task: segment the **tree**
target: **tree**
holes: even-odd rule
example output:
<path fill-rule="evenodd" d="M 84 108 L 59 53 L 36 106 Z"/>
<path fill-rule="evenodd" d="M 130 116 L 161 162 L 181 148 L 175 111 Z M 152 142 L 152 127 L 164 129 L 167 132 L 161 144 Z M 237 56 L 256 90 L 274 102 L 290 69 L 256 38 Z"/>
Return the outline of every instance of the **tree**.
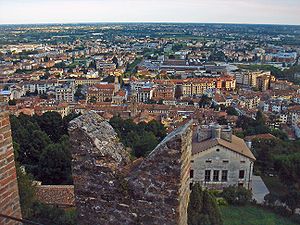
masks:
<path fill-rule="evenodd" d="M 252 197 L 252 192 L 243 187 L 237 186 L 239 187 L 232 186 L 230 186 L 223 189 L 222 196 L 229 204 L 236 205 L 245 205 L 251 201 Z"/>
<path fill-rule="evenodd" d="M 296 153 L 284 154 L 277 155 L 273 158 L 275 158 L 275 168 L 279 173 L 281 180 L 286 184 L 292 185 L 295 184 L 300 188 L 300 172 L 299 174 L 300 168 L 300 152 L 294 152 Z"/>
<path fill-rule="evenodd" d="M 85 99 L 85 96 L 82 92 L 82 85 L 78 85 L 78 86 L 74 95 L 74 96 L 76 99 L 77 100 L 81 100 Z"/>
<path fill-rule="evenodd" d="M 55 142 L 57 142 L 63 134 L 63 129 L 62 118 L 60 114 L 56 112 L 46 112 L 41 116 L 37 118 L 38 123 L 41 129 L 47 133 L 52 141 Z"/>
<path fill-rule="evenodd" d="M 33 185 L 32 184 L 32 177 L 24 172 L 21 168 L 19 164 L 17 162 L 16 166 L 17 176 L 19 192 L 21 209 L 23 218 L 27 218 L 30 217 L 33 212 L 32 213 L 32 208 L 36 200 L 35 195 L 35 189 Z"/>
<path fill-rule="evenodd" d="M 16 104 L 16 100 L 14 98 L 13 100 L 9 100 L 8 103 L 8 105 L 15 106 Z"/>
<path fill-rule="evenodd" d="M 39 168 L 39 179 L 45 184 L 70 184 L 71 182 L 71 176 L 70 178 L 71 172 L 71 156 L 70 152 L 66 149 L 66 145 L 60 144 L 51 144 L 46 147 L 42 153 L 40 157 L 38 168 Z"/>
<path fill-rule="evenodd" d="M 157 138 L 158 136 L 161 141 L 166 135 L 166 130 L 162 123 L 155 121 L 157 120 L 153 120 L 151 121 L 147 124 L 146 125 L 145 130 L 146 128 L 146 131 L 152 132 Z M 142 125 L 141 123 L 140 125 Z"/>
<path fill-rule="evenodd" d="M 201 108 L 205 108 L 211 106 L 212 102 L 212 99 L 210 98 L 206 95 L 202 95 L 200 101 L 199 100 L 199 105 Z"/>
<path fill-rule="evenodd" d="M 300 192 L 294 189 L 288 191 L 290 192 L 282 198 L 283 202 L 285 202 L 292 211 L 292 214 L 294 214 L 296 209 L 300 207 Z"/>
<path fill-rule="evenodd" d="M 227 107 L 226 111 L 228 115 L 238 116 L 239 115 L 235 108 L 233 107 Z"/>
<path fill-rule="evenodd" d="M 175 97 L 176 99 L 180 99 L 183 95 L 182 91 L 182 87 L 178 85 L 176 85 L 175 90 Z"/>
<path fill-rule="evenodd" d="M 95 61 L 94 60 L 90 62 L 89 67 L 89 68 L 94 69 L 96 70 L 97 68 Z"/>
<path fill-rule="evenodd" d="M 203 193 L 203 202 L 206 204 L 203 204 L 203 213 L 208 216 L 211 225 L 219 225 L 223 224 L 222 217 L 215 198 L 206 190 Z"/>
<path fill-rule="evenodd" d="M 217 120 L 217 122 L 221 125 L 227 125 L 228 124 L 228 120 L 223 116 L 221 118 L 220 116 Z"/>
<path fill-rule="evenodd" d="M 223 223 L 220 212 L 215 199 L 212 195 L 209 194 L 207 190 L 203 191 L 199 183 L 197 183 L 192 186 L 192 189 L 190 197 L 190 201 L 188 207 L 188 225 L 222 225 Z"/>
<path fill-rule="evenodd" d="M 117 69 L 119 64 L 118 61 L 118 60 L 116 56 L 114 56 L 112 60 L 113 62 L 116 66 Z"/>
<path fill-rule="evenodd" d="M 158 142 L 157 138 L 155 136 L 152 132 L 144 132 L 140 137 L 139 141 L 138 142 L 134 144 L 133 149 L 134 147 L 134 155 L 139 158 L 140 157 L 144 157 L 146 156 L 157 146 Z"/>
<path fill-rule="evenodd" d="M 192 190 L 190 195 L 190 199 L 188 207 L 188 224 L 191 225 L 200 225 L 203 218 L 202 212 L 203 206 L 203 192 L 201 186 L 197 183 L 193 185 Z"/>
<path fill-rule="evenodd" d="M 132 119 L 123 120 L 122 118 L 118 117 L 113 117 L 110 121 L 110 123 L 117 133 L 121 140 L 124 145 L 131 148 L 133 156 L 138 157 L 143 157 L 147 156 L 166 135 L 166 131 L 163 125 L 155 120 L 148 123 L 142 122 L 138 124 L 135 124 Z"/>

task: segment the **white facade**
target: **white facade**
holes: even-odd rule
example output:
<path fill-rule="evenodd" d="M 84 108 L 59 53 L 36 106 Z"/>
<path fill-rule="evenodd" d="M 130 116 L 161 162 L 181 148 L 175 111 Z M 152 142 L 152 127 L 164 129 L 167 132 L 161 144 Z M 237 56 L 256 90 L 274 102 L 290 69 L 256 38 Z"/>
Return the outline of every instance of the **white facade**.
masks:
<path fill-rule="evenodd" d="M 198 182 L 204 187 L 211 189 L 216 189 L 220 190 L 228 186 L 233 185 L 238 186 L 236 185 L 242 186 L 248 189 L 251 189 L 251 185 L 253 168 L 253 160 L 240 154 L 226 148 L 220 145 L 217 145 L 205 151 L 199 153 L 192 156 L 192 163 L 193 177 L 190 179 L 194 182 Z"/>

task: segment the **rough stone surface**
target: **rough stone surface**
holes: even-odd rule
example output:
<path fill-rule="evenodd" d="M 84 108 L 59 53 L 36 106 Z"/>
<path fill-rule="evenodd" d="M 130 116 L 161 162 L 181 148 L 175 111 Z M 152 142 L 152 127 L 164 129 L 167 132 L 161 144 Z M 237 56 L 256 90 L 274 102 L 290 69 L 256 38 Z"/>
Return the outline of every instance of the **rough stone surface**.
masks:
<path fill-rule="evenodd" d="M 192 140 L 192 122 L 189 123 L 170 134 L 159 144 L 147 158 L 131 162 L 129 158 L 129 153 L 120 142 L 114 129 L 102 118 L 92 111 L 70 122 L 69 131 L 71 138 L 73 160 L 72 164 L 75 189 L 75 200 L 78 212 L 78 224 L 120 225 L 148 224 L 155 225 L 187 225 L 187 207 L 189 199 L 189 176 L 191 156 Z"/>
<path fill-rule="evenodd" d="M 8 114 L 4 112 L 0 112 L 0 213 L 18 218 L 22 218 L 21 213 L 19 197 L 17 178 L 14 158 L 14 154 L 12 142 L 10 123 Z M 18 222 L 0 217 L 0 225 L 9 225 L 20 224 Z"/>

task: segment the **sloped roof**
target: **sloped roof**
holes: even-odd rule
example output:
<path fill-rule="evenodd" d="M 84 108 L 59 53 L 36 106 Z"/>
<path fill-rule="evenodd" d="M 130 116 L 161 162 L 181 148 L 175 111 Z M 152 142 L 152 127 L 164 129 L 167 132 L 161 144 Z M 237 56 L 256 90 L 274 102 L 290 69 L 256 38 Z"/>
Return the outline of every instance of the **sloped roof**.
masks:
<path fill-rule="evenodd" d="M 51 205 L 68 206 L 70 207 L 75 206 L 75 202 L 74 187 L 73 185 L 40 185 L 36 186 L 36 195 L 37 199 L 43 203 Z"/>
<path fill-rule="evenodd" d="M 250 149 L 248 148 L 243 139 L 236 137 L 238 136 L 232 135 L 232 142 L 227 141 L 220 138 L 215 139 L 211 139 L 200 142 L 196 141 L 196 136 L 194 135 L 193 143 L 192 148 L 192 154 L 194 155 L 201 152 L 205 151 L 215 146 L 220 145 L 226 148 L 242 155 L 253 160 L 257 160 L 256 159 Z"/>

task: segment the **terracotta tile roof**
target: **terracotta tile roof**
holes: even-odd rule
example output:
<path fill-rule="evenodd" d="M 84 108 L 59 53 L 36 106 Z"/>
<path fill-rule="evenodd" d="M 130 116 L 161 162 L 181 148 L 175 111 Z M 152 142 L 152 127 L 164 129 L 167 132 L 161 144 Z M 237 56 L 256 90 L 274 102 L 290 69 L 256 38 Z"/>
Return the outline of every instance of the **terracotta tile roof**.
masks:
<path fill-rule="evenodd" d="M 74 186 L 72 185 L 40 185 L 36 186 L 36 195 L 37 199 L 43 203 L 51 205 L 55 205 L 67 207 L 71 207 L 75 206 Z"/>
<path fill-rule="evenodd" d="M 240 154 L 253 160 L 257 160 L 256 159 L 250 149 L 248 148 L 243 139 L 236 137 L 238 136 L 232 135 L 232 142 L 229 142 L 225 140 L 221 139 L 210 139 L 205 141 L 199 142 L 196 139 L 196 134 L 195 134 L 193 139 L 192 154 L 194 155 L 196 154 L 204 151 L 215 146 L 220 145 L 239 154 Z"/>

